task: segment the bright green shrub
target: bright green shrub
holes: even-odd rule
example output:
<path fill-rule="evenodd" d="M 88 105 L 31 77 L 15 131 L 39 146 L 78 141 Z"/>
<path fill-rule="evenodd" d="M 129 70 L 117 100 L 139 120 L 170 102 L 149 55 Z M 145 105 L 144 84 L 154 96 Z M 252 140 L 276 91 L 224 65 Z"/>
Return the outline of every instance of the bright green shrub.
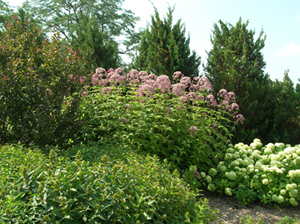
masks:
<path fill-rule="evenodd" d="M 76 120 L 79 116 L 80 92 L 84 84 L 84 78 L 85 71 L 78 55 L 70 49 L 66 49 L 62 50 L 58 33 L 55 31 L 50 42 L 43 40 L 43 35 L 37 28 L 31 26 L 25 22 L 19 22 L 16 17 L 13 23 L 6 23 L 6 30 L 0 37 L 0 139 L 0 143 L 12 142 L 16 142 L 20 141 L 26 144 L 32 143 L 40 145 L 52 144 L 54 145 L 58 144 L 62 145 L 67 143 L 69 139 L 73 137 L 79 127 L 78 121 Z"/>
<path fill-rule="evenodd" d="M 215 169 L 217 172 L 210 170 L 207 174 L 216 174 L 212 178 L 209 188 L 219 193 L 228 195 L 229 196 L 233 195 L 238 199 L 240 203 L 247 204 L 257 200 L 265 204 L 274 204 L 282 206 L 289 205 L 298 206 L 300 199 L 300 149 L 300 145 L 292 147 L 279 142 L 274 144 L 270 143 L 264 146 L 259 139 L 256 139 L 249 145 L 241 143 L 234 145 L 229 145 L 223 161 L 220 162 Z"/>
<path fill-rule="evenodd" d="M 206 201 L 196 202 L 196 195 L 179 176 L 177 170 L 172 174 L 167 170 L 167 166 L 160 163 L 156 157 L 141 156 L 133 152 L 125 151 L 119 147 L 111 145 L 104 146 L 96 145 L 88 147 L 81 146 L 70 150 L 61 152 L 54 149 L 50 150 L 48 158 L 38 150 L 24 148 L 19 145 L 5 145 L 0 148 L 0 223 L 55 223 L 56 221 L 64 223 L 144 223 L 148 222 L 159 223 L 211 223 L 214 219 L 214 215 L 207 205 Z M 93 158 L 90 162 L 83 158 Z"/>

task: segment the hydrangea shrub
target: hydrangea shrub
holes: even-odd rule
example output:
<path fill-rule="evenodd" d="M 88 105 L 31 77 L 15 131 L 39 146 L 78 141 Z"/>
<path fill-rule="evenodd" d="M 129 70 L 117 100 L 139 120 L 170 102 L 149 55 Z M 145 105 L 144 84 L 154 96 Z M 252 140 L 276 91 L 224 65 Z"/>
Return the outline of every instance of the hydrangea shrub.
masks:
<path fill-rule="evenodd" d="M 270 143 L 264 146 L 259 139 L 255 139 L 250 145 L 239 143 L 235 145 L 229 145 L 223 161 L 219 161 L 217 167 L 209 169 L 208 174 L 212 180 L 207 182 L 209 190 L 230 196 L 235 196 L 242 204 L 247 204 L 257 200 L 265 204 L 276 204 L 284 206 L 289 205 L 298 206 L 300 199 L 300 145 L 293 146 L 280 143 Z"/>

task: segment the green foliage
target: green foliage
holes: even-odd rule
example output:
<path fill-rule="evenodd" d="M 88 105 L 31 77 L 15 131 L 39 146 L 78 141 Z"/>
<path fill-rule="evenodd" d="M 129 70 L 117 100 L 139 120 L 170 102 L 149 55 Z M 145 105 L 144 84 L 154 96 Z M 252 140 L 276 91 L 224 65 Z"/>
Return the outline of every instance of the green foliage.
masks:
<path fill-rule="evenodd" d="M 189 47 L 190 41 L 190 37 L 185 37 L 185 28 L 180 19 L 175 25 L 172 25 L 173 21 L 173 16 L 172 16 L 174 9 L 169 8 L 166 18 L 162 21 L 157 10 L 155 7 L 155 13 L 152 17 L 151 25 L 141 33 L 140 43 L 137 49 L 138 50 L 138 54 L 134 60 L 133 67 L 139 70 L 144 70 L 159 75 L 169 74 L 170 71 L 180 71 L 188 77 L 197 77 L 199 74 L 199 66 L 201 63 L 201 58 L 197 56 L 195 51 L 191 52 Z M 171 75 L 170 78 L 172 80 Z"/>
<path fill-rule="evenodd" d="M 80 130 L 81 133 L 79 141 L 89 142 L 100 141 L 116 141 L 121 142 L 124 147 L 134 148 L 151 154 L 152 155 L 157 154 L 161 159 L 166 159 L 177 168 L 186 169 L 191 165 L 197 165 L 200 170 L 207 170 L 221 158 L 226 147 L 228 140 L 231 136 L 230 132 L 233 128 L 233 123 L 227 115 L 227 112 L 220 110 L 212 109 L 207 101 L 202 100 L 194 101 L 195 105 L 193 106 L 189 103 L 182 103 L 179 96 L 169 93 L 155 93 L 152 97 L 147 96 L 139 97 L 136 92 L 136 88 L 123 85 L 119 87 L 110 87 L 112 92 L 103 92 L 109 87 L 95 87 L 94 93 L 90 92 L 83 103 L 81 108 L 84 112 L 83 121 L 84 125 Z"/>
<path fill-rule="evenodd" d="M 92 19 L 87 16 L 83 15 L 82 16 L 76 30 L 77 37 L 72 39 L 71 42 L 72 49 L 79 49 L 81 54 L 86 62 L 89 70 L 93 70 L 98 67 L 104 67 L 111 68 L 117 67 L 117 65 L 121 64 L 121 59 L 118 55 L 118 47 L 117 43 L 105 40 L 105 36 L 103 32 L 101 32 L 99 28 L 98 21 L 94 15 Z"/>
<path fill-rule="evenodd" d="M 33 223 L 53 223 L 57 222 L 64 223 L 144 223 L 148 222 L 163 223 L 212 223 L 215 219 L 213 212 L 207 205 L 206 201 L 197 202 L 195 193 L 189 189 L 184 181 L 180 179 L 178 172 L 170 173 L 165 165 L 159 163 L 157 157 L 143 156 L 125 150 L 120 146 L 107 144 L 106 146 L 95 145 L 91 146 L 81 146 L 62 152 L 56 149 L 51 149 L 48 158 L 40 150 L 27 148 L 20 145 L 5 145 L 0 148 L 0 185 L 1 189 L 0 198 L 0 222 Z M 84 158 L 94 158 L 90 161 L 85 161 Z"/>
<path fill-rule="evenodd" d="M 284 217 L 278 222 L 276 223 L 279 224 L 299 224 L 298 220 L 296 217 L 295 219 L 291 217 L 286 216 Z"/>
<path fill-rule="evenodd" d="M 241 217 L 239 219 L 239 223 L 242 224 L 262 224 L 264 223 L 260 218 L 256 221 L 248 215 L 246 215 L 246 219 L 245 219 Z"/>
<path fill-rule="evenodd" d="M 213 34 L 211 40 L 213 47 L 208 53 L 208 58 L 207 63 L 204 67 L 205 73 L 214 87 L 214 96 L 221 88 L 236 93 L 236 100 L 240 107 L 240 112 L 245 117 L 244 124 L 236 135 L 234 142 L 243 141 L 250 143 L 256 137 L 263 138 L 267 132 L 266 127 L 268 124 L 268 115 L 272 113 L 270 99 L 272 95 L 270 92 L 271 85 L 268 75 L 264 74 L 264 69 L 266 64 L 263 58 L 262 50 L 265 45 L 265 38 L 262 30 L 258 37 L 255 41 L 254 38 L 255 32 L 247 28 L 249 22 L 243 23 L 241 19 L 234 25 L 223 23 L 220 19 L 219 24 L 214 24 Z M 259 130 L 259 136 L 249 136 L 250 132 L 255 132 L 255 130 Z M 246 133 L 243 134 L 244 129 Z"/>
<path fill-rule="evenodd" d="M 79 0 L 81 1 L 71 0 L 67 1 L 61 0 L 28 0 L 25 5 L 26 9 L 34 13 L 36 19 L 39 19 L 46 31 L 51 32 L 54 26 L 63 36 L 63 43 L 75 50 L 80 49 L 88 64 L 89 69 L 92 70 L 101 65 L 111 67 L 115 66 L 116 60 L 121 66 L 120 55 L 130 53 L 138 42 L 138 34 L 134 31 L 135 24 L 138 19 L 131 10 L 122 8 L 123 0 L 103 0 L 99 1 L 91 0 Z M 104 53 L 107 49 L 110 52 Z M 123 38 L 120 40 L 120 35 Z"/>
<path fill-rule="evenodd" d="M 234 195 L 239 201 L 241 203 L 246 205 L 257 200 L 265 204 L 273 204 L 283 206 L 289 205 L 298 206 L 298 202 L 300 201 L 300 184 L 300 145 L 293 147 L 279 143 L 274 144 L 270 143 L 264 147 L 259 139 L 255 139 L 249 146 L 242 143 L 234 145 L 230 145 L 224 158 L 216 167 L 217 173 L 210 182 L 210 189 L 222 194 L 225 194 L 229 196 Z"/>
<path fill-rule="evenodd" d="M 6 20 L 7 22 L 11 17 L 13 13 L 13 9 L 5 2 L 4 2 L 1 0 L 0 1 L 0 34 L 1 34 L 4 28 L 4 24 Z"/>
<path fill-rule="evenodd" d="M 78 55 L 70 49 L 63 50 L 62 52 L 58 34 L 55 30 L 51 43 L 42 39 L 43 35 L 41 31 L 24 21 L 19 21 L 16 17 L 12 23 L 6 23 L 6 31 L 0 39 L 0 105 L 0 142 L 16 142 L 20 141 L 26 144 L 32 143 L 40 145 L 51 144 L 53 145 L 58 144 L 62 145 L 67 143 L 68 139 L 72 137 L 79 127 L 79 123 L 75 120 L 80 116 L 79 109 L 81 96 L 80 92 L 84 84 L 83 82 L 85 69 Z"/>

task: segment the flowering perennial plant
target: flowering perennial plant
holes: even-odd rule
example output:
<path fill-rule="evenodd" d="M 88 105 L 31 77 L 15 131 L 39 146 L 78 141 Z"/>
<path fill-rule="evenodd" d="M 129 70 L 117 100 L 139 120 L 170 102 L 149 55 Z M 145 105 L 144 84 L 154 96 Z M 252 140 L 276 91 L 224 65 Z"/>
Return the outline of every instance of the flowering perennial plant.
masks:
<path fill-rule="evenodd" d="M 216 168 L 211 168 L 206 177 L 202 179 L 207 181 L 209 191 L 213 190 L 219 193 L 224 193 L 229 196 L 233 195 L 243 204 L 248 204 L 255 200 L 259 200 L 263 203 L 268 204 L 289 205 L 298 206 L 300 199 L 300 144 L 293 147 L 279 143 L 270 143 L 264 146 L 259 139 L 255 139 L 250 145 L 251 146 L 241 143 L 234 145 L 230 144 L 223 161 L 219 162 Z M 208 177 L 208 176 L 212 177 L 211 181 Z"/>
<path fill-rule="evenodd" d="M 226 149 L 227 140 L 231 138 L 236 120 L 238 105 L 228 96 L 221 96 L 216 100 L 208 93 L 212 88 L 207 77 L 197 77 L 192 80 L 179 71 L 175 72 L 172 82 L 167 75 L 158 76 L 142 71 L 132 70 L 126 75 L 122 69 L 110 70 L 106 72 L 104 68 L 98 68 L 92 78 L 92 88 L 83 106 L 85 113 L 84 119 L 86 126 L 82 130 L 81 135 L 85 142 L 96 141 L 119 141 L 128 146 L 137 148 L 148 153 L 158 155 L 162 158 L 167 158 L 174 168 L 187 169 L 190 165 L 202 163 L 201 170 L 207 171 L 223 153 Z M 126 118 L 126 122 L 121 122 L 120 118 Z"/>

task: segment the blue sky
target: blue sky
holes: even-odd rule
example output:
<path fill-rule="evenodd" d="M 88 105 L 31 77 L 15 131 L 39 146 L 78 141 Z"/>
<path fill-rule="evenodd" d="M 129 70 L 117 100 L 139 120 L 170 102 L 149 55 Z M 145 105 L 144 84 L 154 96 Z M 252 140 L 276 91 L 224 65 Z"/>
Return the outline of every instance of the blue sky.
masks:
<path fill-rule="evenodd" d="M 185 25 L 186 30 L 190 35 L 191 41 L 190 46 L 191 50 L 195 50 L 202 60 L 202 63 L 206 63 L 207 51 L 211 50 L 210 35 L 212 34 L 213 24 L 220 20 L 235 25 L 241 16 L 243 22 L 249 21 L 248 28 L 256 31 L 257 37 L 262 29 L 266 36 L 265 48 L 262 51 L 266 64 L 265 72 L 269 74 L 272 80 L 277 79 L 281 81 L 285 70 L 289 69 L 289 75 L 294 83 L 298 83 L 298 78 L 300 78 L 300 0 L 289 0 L 285 1 L 279 0 L 250 0 L 252 1 L 241 0 L 152 0 L 162 17 L 166 15 L 168 5 L 172 6 L 175 5 L 175 10 L 173 15 L 174 23 L 180 18 Z M 151 15 L 155 12 L 149 0 L 124 0 L 123 7 L 131 10 L 142 19 L 137 23 L 137 28 L 145 28 L 147 23 L 151 21 Z M 4 0 L 12 6 L 22 5 L 23 0 Z"/>

